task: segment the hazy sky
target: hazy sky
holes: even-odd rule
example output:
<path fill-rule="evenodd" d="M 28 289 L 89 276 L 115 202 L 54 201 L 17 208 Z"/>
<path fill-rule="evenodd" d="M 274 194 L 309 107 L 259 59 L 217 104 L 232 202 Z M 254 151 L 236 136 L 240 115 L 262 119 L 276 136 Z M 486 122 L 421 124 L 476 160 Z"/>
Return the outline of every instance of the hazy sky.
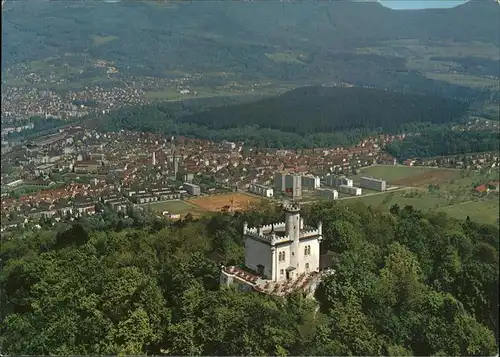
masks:
<path fill-rule="evenodd" d="M 380 3 L 387 7 L 394 9 L 412 9 L 435 8 L 447 8 L 456 6 L 464 3 L 467 0 L 379 0 Z"/>

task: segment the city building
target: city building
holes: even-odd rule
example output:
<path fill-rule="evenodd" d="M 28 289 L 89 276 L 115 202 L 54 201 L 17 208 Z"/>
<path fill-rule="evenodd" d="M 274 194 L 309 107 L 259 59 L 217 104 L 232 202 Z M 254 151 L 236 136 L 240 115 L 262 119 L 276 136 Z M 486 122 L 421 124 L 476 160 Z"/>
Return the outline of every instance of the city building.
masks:
<path fill-rule="evenodd" d="M 82 161 L 75 163 L 73 167 L 75 173 L 90 173 L 94 174 L 98 172 L 98 167 L 101 166 L 97 161 Z"/>
<path fill-rule="evenodd" d="M 294 198 L 298 198 L 302 197 L 302 180 L 300 175 L 287 174 L 279 173 L 275 173 L 275 189 L 280 192 L 284 192 L 290 195 Z"/>
<path fill-rule="evenodd" d="M 263 185 L 251 183 L 249 186 L 249 190 L 250 192 L 258 195 L 261 196 L 269 198 L 273 197 L 274 190 L 273 189 Z"/>
<path fill-rule="evenodd" d="M 386 182 L 385 180 L 369 177 L 361 177 L 360 182 L 360 187 L 373 190 L 380 191 L 385 191 L 386 189 Z"/>
<path fill-rule="evenodd" d="M 353 186 L 341 185 L 337 187 L 340 192 L 348 194 L 352 196 L 358 196 L 362 195 L 362 189 L 358 187 Z"/>
<path fill-rule="evenodd" d="M 192 173 L 188 173 L 184 175 L 184 181 L 188 183 L 192 183 L 192 182 L 194 178 L 194 174 Z"/>
<path fill-rule="evenodd" d="M 320 281 L 322 274 L 320 270 L 320 243 L 322 239 L 322 223 L 318 224 L 317 228 L 305 226 L 300 214 L 300 206 L 294 202 L 282 205 L 285 212 L 285 222 L 251 228 L 244 224 L 243 233 L 245 240 L 245 265 L 240 267 L 233 266 L 229 267 L 222 267 L 220 284 L 224 285 L 237 284 L 243 290 L 255 290 L 270 294 L 282 296 L 295 291 L 301 291 L 311 295 Z"/>
<path fill-rule="evenodd" d="M 334 189 L 325 188 L 321 188 L 317 190 L 319 192 L 320 196 L 329 200 L 337 200 L 338 198 L 338 191 Z"/>
<path fill-rule="evenodd" d="M 202 193 L 201 192 L 200 186 L 186 182 L 183 184 L 183 188 L 191 195 L 194 196 L 198 196 Z"/>
<path fill-rule="evenodd" d="M 348 178 L 345 176 L 328 175 L 330 176 L 326 176 L 325 180 L 327 186 L 335 187 L 339 187 L 343 185 L 345 186 L 352 187 L 353 185 L 353 180 Z"/>
<path fill-rule="evenodd" d="M 320 187 L 320 178 L 312 175 L 303 175 L 302 178 L 301 183 L 303 188 L 314 189 L 319 189 Z"/>

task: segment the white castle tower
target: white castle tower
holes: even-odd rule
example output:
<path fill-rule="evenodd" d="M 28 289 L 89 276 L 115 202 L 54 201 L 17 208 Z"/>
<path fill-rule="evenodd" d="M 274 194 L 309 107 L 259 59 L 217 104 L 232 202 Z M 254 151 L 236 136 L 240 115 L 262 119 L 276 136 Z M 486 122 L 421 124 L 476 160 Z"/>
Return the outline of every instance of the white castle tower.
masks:
<path fill-rule="evenodd" d="M 155 166 L 156 166 L 156 156 L 154 151 L 152 154 L 152 165 Z"/>
<path fill-rule="evenodd" d="M 322 226 L 320 222 L 317 228 L 305 226 L 303 220 L 300 216 L 300 206 L 296 203 L 285 203 L 283 207 L 285 214 L 285 222 L 251 228 L 245 223 L 243 229 L 245 241 L 245 262 L 244 267 L 222 267 L 221 283 L 227 285 L 233 283 L 239 283 L 243 288 L 252 289 L 272 294 L 283 295 L 296 290 L 313 291 L 320 280 L 320 243 L 322 239 Z"/>

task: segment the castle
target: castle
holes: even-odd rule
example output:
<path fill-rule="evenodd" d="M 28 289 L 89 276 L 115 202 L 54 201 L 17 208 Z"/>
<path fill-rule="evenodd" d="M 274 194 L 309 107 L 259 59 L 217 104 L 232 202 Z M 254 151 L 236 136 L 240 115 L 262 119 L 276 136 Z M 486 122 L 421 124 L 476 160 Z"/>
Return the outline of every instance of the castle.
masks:
<path fill-rule="evenodd" d="M 301 291 L 307 293 L 313 293 L 321 278 L 320 267 L 320 243 L 322 239 L 322 226 L 320 222 L 317 228 L 305 226 L 303 220 L 300 216 L 300 206 L 294 202 L 282 205 L 285 212 L 285 222 L 251 228 L 244 224 L 243 233 L 245 240 L 245 267 L 222 267 L 221 278 L 221 285 L 239 284 L 242 289 L 249 290 L 253 289 L 262 292 L 282 296 L 295 291 Z"/>

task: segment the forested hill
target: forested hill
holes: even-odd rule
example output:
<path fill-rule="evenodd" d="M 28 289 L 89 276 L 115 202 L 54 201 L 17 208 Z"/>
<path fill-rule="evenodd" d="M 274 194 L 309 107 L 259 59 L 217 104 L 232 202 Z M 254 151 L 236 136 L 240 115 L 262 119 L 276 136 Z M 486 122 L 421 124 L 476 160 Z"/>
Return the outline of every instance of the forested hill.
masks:
<path fill-rule="evenodd" d="M 70 60 L 68 54 L 74 54 L 81 60 L 99 59 L 111 61 L 124 73 L 138 75 L 146 74 L 156 76 L 168 75 L 169 71 L 204 72 L 224 71 L 238 74 L 238 80 L 261 80 L 290 81 L 306 84 L 344 81 L 357 84 L 366 84 L 388 88 L 432 88 L 438 82 L 418 74 L 428 70 L 407 66 L 407 58 L 426 59 L 429 54 L 436 55 L 446 53 L 458 43 L 471 55 L 483 55 L 481 51 L 468 50 L 467 44 L 483 43 L 491 50 L 498 43 L 498 18 L 500 7 L 492 1 L 478 1 L 449 10 L 395 11 L 376 3 L 317 1 L 286 2 L 272 1 L 241 2 L 235 1 L 125 1 L 114 3 L 99 1 L 7 1 L 3 9 L 2 34 L 2 68 L 59 56 L 66 56 L 60 65 Z"/>
<path fill-rule="evenodd" d="M 200 125 L 217 130 L 256 125 L 262 128 L 275 129 L 299 134 L 320 133 L 358 129 L 374 129 L 381 128 L 387 131 L 395 130 L 405 123 L 446 123 L 458 119 L 465 114 L 468 108 L 468 104 L 433 96 L 396 93 L 374 89 L 360 88 L 303 87 L 285 93 L 279 96 L 264 99 L 255 102 L 211 108 L 205 111 L 182 117 L 182 122 Z"/>
<path fill-rule="evenodd" d="M 142 213 L 133 211 L 126 218 L 111 212 L 81 219 L 73 226 L 59 225 L 34 231 L 20 230 L 0 245 L 0 256 L 3 266 L 0 272 L 0 348 L 3 355 L 80 355 L 301 356 L 493 356 L 498 353 L 498 265 L 499 231 L 497 227 L 452 219 L 444 214 L 424 213 L 409 207 L 393 206 L 389 212 L 356 204 L 348 208 L 331 203 L 317 204 L 304 214 L 307 223 L 323 222 L 324 238 L 321 247 L 334 253 L 334 274 L 325 279 L 317 293 L 317 303 L 297 294 L 284 299 L 253 292 L 243 292 L 219 287 L 220 264 L 241 264 L 244 260 L 244 244 L 241 233 L 244 220 L 252 225 L 267 224 L 283 218 L 271 207 L 259 207 L 255 210 L 235 215 L 219 214 L 196 221 L 188 219 L 172 224 L 141 218 Z"/>

